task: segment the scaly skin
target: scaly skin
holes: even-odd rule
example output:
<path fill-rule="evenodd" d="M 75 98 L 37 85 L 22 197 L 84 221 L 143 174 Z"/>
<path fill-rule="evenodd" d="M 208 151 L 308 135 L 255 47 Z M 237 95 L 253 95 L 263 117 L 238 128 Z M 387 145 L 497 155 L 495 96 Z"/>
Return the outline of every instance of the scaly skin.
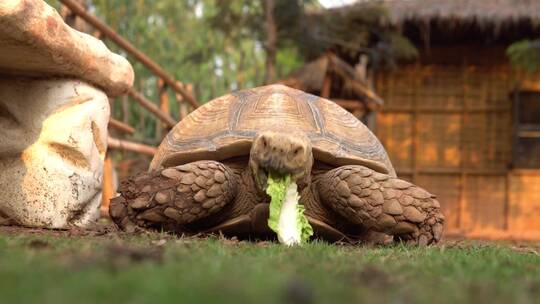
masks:
<path fill-rule="evenodd" d="M 396 239 L 420 245 L 426 245 L 438 242 L 441 238 L 444 221 L 444 217 L 441 212 L 439 203 L 432 194 L 408 182 L 379 173 L 363 166 L 349 165 L 331 170 L 318 180 L 319 194 L 323 204 L 330 208 L 348 220 L 369 229 L 394 235 Z"/>
<path fill-rule="evenodd" d="M 356 165 L 343 166 L 336 168 L 314 165 L 310 140 L 304 135 L 270 132 L 262 132 L 253 142 L 249 160 L 238 161 L 228 160 L 227 165 L 216 161 L 199 161 L 175 167 L 166 168 L 154 173 L 145 173 L 123 183 L 119 190 L 121 196 L 111 200 L 110 215 L 118 226 L 127 231 L 150 228 L 155 228 L 179 232 L 217 231 L 234 233 L 265 233 L 269 230 L 266 224 L 268 198 L 264 191 L 268 172 L 290 174 L 299 187 L 299 191 L 302 195 L 301 201 L 306 208 L 306 215 L 316 221 L 316 233 L 337 240 L 354 231 L 376 231 L 394 235 L 395 239 L 421 245 L 433 244 L 440 240 L 444 222 L 439 203 L 432 194 L 408 182 Z"/>
<path fill-rule="evenodd" d="M 232 202 L 237 192 L 237 178 L 227 166 L 215 161 L 199 161 L 180 166 L 168 168 L 156 173 L 144 173 L 133 179 L 128 180 L 122 184 L 119 191 L 122 195 L 111 200 L 110 209 L 111 218 L 118 226 L 127 231 L 132 231 L 140 228 L 155 227 L 166 227 L 171 230 L 182 231 L 184 225 L 212 215 L 219 211 L 226 205 Z"/>

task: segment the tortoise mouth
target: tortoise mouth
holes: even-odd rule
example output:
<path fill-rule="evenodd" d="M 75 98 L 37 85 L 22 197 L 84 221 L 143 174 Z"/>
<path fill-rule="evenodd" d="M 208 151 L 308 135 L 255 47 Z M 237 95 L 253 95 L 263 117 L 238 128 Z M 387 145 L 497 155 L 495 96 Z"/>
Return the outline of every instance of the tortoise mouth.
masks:
<path fill-rule="evenodd" d="M 274 179 L 279 179 L 284 178 L 287 176 L 291 176 L 291 181 L 297 184 L 299 188 L 303 189 L 307 185 L 306 183 L 309 179 L 307 176 L 308 173 L 305 168 L 297 168 L 293 169 L 284 167 L 277 167 L 269 166 L 262 164 L 255 164 L 257 165 L 252 165 L 253 175 L 255 179 L 257 187 L 264 192 L 266 191 L 268 184 L 268 179 L 270 175 Z"/>
<path fill-rule="evenodd" d="M 294 175 L 299 172 L 298 171 L 304 169 L 302 168 L 290 168 L 286 166 L 279 163 L 274 164 L 262 163 L 263 164 L 259 164 L 259 170 L 263 172 L 260 172 L 264 174 L 267 176 L 271 175 L 275 177 L 284 177 L 288 175 Z"/>
<path fill-rule="evenodd" d="M 260 183 L 262 187 L 262 190 L 266 190 L 266 189 L 268 185 L 268 177 L 271 176 L 274 178 L 278 178 L 279 179 L 284 178 L 288 175 L 292 175 L 292 173 L 282 169 L 281 170 L 277 170 L 274 168 L 261 165 L 258 169 L 257 176 L 259 177 Z"/>
<path fill-rule="evenodd" d="M 258 135 L 254 140 L 250 153 L 250 164 L 252 172 L 258 187 L 262 191 L 266 190 L 269 175 L 276 177 L 283 177 L 287 175 L 291 176 L 292 181 L 298 184 L 299 180 L 304 180 L 310 174 L 311 166 L 313 162 L 311 143 L 305 134 L 297 133 L 279 133 L 271 131 L 265 131 Z"/>

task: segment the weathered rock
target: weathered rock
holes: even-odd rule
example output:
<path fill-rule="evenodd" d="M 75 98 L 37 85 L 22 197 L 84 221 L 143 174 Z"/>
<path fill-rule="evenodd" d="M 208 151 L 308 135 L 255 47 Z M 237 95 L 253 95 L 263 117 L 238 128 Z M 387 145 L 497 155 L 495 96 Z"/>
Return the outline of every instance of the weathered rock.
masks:
<path fill-rule="evenodd" d="M 0 5 L 0 74 L 47 77 L 60 76 L 73 77 L 84 80 L 101 88 L 110 96 L 120 95 L 126 92 L 132 85 L 134 76 L 133 69 L 126 59 L 109 51 L 101 41 L 89 35 L 77 31 L 65 24 L 57 12 L 43 1 L 39 0 L 1 0 Z"/>
<path fill-rule="evenodd" d="M 103 164 L 107 143 L 107 124 L 109 117 L 109 105 L 107 97 L 103 92 L 81 81 L 64 79 L 48 80 L 30 79 L 18 77 L 0 77 L 0 190 L 0 212 L 8 216 L 17 223 L 24 225 L 54 228 L 64 228 L 72 225 L 85 226 L 98 218 L 101 196 Z"/>

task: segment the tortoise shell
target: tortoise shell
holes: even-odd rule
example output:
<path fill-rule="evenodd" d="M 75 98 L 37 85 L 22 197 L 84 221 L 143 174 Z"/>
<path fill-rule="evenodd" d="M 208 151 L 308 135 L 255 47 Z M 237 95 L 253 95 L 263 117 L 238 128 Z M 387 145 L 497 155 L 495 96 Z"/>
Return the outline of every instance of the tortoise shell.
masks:
<path fill-rule="evenodd" d="M 335 103 L 323 98 L 281 85 L 276 84 L 240 91 L 214 99 L 191 113 L 175 126 L 162 141 L 150 165 L 150 171 L 165 167 L 175 166 L 199 160 L 224 160 L 230 158 L 249 155 L 252 142 L 259 132 L 268 130 L 282 132 L 304 132 L 312 142 L 314 159 L 333 166 L 338 166 L 354 164 L 363 165 L 379 172 L 395 176 L 395 172 L 386 152 L 377 138 L 366 126 L 350 113 Z"/>

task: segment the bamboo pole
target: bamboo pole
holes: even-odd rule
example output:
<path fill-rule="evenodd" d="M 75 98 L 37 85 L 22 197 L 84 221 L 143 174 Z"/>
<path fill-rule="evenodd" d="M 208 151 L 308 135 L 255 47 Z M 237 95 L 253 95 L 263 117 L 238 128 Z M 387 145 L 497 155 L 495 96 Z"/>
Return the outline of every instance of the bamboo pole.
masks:
<path fill-rule="evenodd" d="M 162 79 L 158 79 L 157 84 L 158 93 L 159 99 L 159 107 L 162 112 L 170 116 L 169 101 L 167 90 L 167 86 Z M 156 139 L 161 139 L 163 135 L 167 133 L 167 129 L 168 129 L 167 125 L 159 121 L 156 121 L 156 126 L 155 135 Z"/>
<path fill-rule="evenodd" d="M 102 187 L 102 196 L 101 209 L 100 207 L 102 217 L 108 217 L 108 213 L 110 201 L 110 199 L 114 197 L 116 193 L 114 175 L 114 170 L 113 163 L 111 158 L 108 154 L 104 162 Z"/>
<path fill-rule="evenodd" d="M 199 105 L 193 96 L 177 84 L 175 80 L 162 68 L 156 63 L 142 52 L 135 47 L 128 41 L 119 35 L 102 21 L 85 10 L 84 7 L 72 0 L 60 0 L 64 5 L 87 22 L 93 26 L 119 46 L 134 57 L 143 64 L 155 74 L 161 78 L 172 88 L 181 95 L 196 109 Z"/>
<path fill-rule="evenodd" d="M 127 95 L 123 95 L 121 99 L 122 117 L 122 122 L 126 124 L 129 122 L 130 113 L 129 108 L 128 101 L 128 97 Z"/>
<path fill-rule="evenodd" d="M 153 103 L 147 99 L 140 93 L 136 91 L 132 88 L 131 87 L 128 91 L 128 95 L 138 102 L 141 106 L 145 108 L 154 114 L 165 123 L 166 123 L 168 127 L 174 127 L 175 124 L 176 126 L 176 121 L 169 115 L 163 112 Z"/>
<path fill-rule="evenodd" d="M 412 100 L 412 109 L 411 118 L 412 122 L 411 137 L 412 141 L 411 152 L 412 182 L 416 184 L 418 183 L 419 169 L 418 163 L 419 159 L 419 149 L 420 145 L 418 133 L 419 133 L 419 127 L 418 123 L 419 111 L 418 102 L 417 83 L 417 79 L 414 84 L 416 89 Z"/>
<path fill-rule="evenodd" d="M 454 109 L 432 108 L 423 108 L 415 110 L 410 108 L 394 107 L 387 107 L 380 110 L 381 113 L 411 113 L 415 112 L 421 114 L 461 114 L 463 109 Z M 480 108 L 469 108 L 468 111 L 469 114 L 500 113 L 505 113 L 511 110 L 507 107 L 484 107 Z"/>
<path fill-rule="evenodd" d="M 178 94 L 175 94 L 179 107 L 179 114 L 180 120 L 181 120 L 186 117 L 189 113 L 188 105 L 184 102 L 182 95 Z M 189 94 L 193 94 L 193 85 L 191 84 L 187 84 L 185 87 L 187 91 L 191 93 Z M 177 82 L 180 86 L 184 86 L 181 82 Z"/>
<path fill-rule="evenodd" d="M 358 110 L 365 111 L 366 108 L 363 102 L 359 100 L 347 99 L 332 99 L 335 103 L 348 110 Z"/>
<path fill-rule="evenodd" d="M 119 139 L 109 136 L 108 139 L 108 147 L 112 149 L 116 149 L 136 152 L 153 156 L 157 151 L 157 148 L 143 144 L 133 142 Z"/>
<path fill-rule="evenodd" d="M 126 133 L 130 134 L 134 134 L 135 130 L 136 129 L 127 124 L 117 120 L 111 117 L 108 125 L 111 127 Z"/>
<path fill-rule="evenodd" d="M 331 76 L 329 75 L 328 68 L 326 72 L 324 77 L 323 86 L 321 92 L 321 97 L 325 98 L 329 98 L 331 90 L 332 82 Z"/>
<path fill-rule="evenodd" d="M 457 229 L 464 229 L 465 224 L 467 201 L 466 196 L 467 186 L 467 179 L 466 166 L 465 161 L 467 157 L 466 152 L 466 141 L 465 143 L 466 130 L 465 126 L 467 122 L 468 118 L 468 109 L 467 98 L 469 89 L 467 84 L 468 82 L 468 71 L 467 67 L 464 67 L 463 78 L 462 97 L 461 95 L 462 105 L 460 115 L 460 139 L 459 143 L 460 159 L 460 173 L 459 196 L 458 201 L 457 224 Z"/>

